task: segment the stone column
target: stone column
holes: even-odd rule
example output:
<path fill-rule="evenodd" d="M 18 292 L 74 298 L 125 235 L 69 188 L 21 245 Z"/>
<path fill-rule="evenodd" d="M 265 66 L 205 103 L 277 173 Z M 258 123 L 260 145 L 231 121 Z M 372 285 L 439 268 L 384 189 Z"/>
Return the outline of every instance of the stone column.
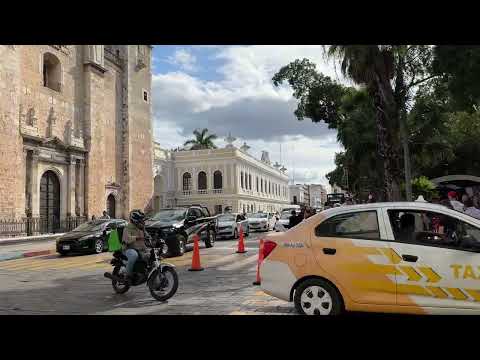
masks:
<path fill-rule="evenodd" d="M 67 216 L 75 216 L 75 199 L 76 177 L 76 158 L 71 155 L 68 162 L 67 173 L 67 189 L 66 196 L 67 206 L 66 208 Z"/>
<path fill-rule="evenodd" d="M 182 174 L 183 176 L 184 170 L 182 169 L 178 169 L 178 190 L 181 194 L 183 190 L 183 179 Z"/>
<path fill-rule="evenodd" d="M 78 197 L 77 199 L 80 212 L 80 216 L 84 216 L 85 214 L 85 198 L 86 200 L 85 193 L 85 161 L 84 159 L 80 159 L 79 168 L 79 180 L 78 189 L 77 191 Z"/>
<path fill-rule="evenodd" d="M 213 183 L 213 177 L 212 168 L 209 166 L 208 166 L 206 171 L 207 175 L 207 189 L 210 194 L 212 193 L 214 188 Z"/>
<path fill-rule="evenodd" d="M 198 178 L 196 174 L 197 173 L 197 169 L 194 167 L 195 168 L 191 168 L 190 172 L 191 176 L 191 188 L 192 194 L 196 193 L 198 189 Z"/>
<path fill-rule="evenodd" d="M 32 213 L 32 217 L 37 217 L 40 215 L 39 184 L 38 161 L 39 154 L 38 150 L 32 151 L 31 166 L 31 173 L 30 171 L 31 176 L 30 187 L 31 201 Z"/>
<path fill-rule="evenodd" d="M 31 180 L 31 167 L 29 161 L 29 150 L 28 150 L 24 148 L 23 153 L 25 177 L 25 216 L 28 216 L 31 211 L 32 206 L 31 205 L 31 184 L 30 186 Z"/>

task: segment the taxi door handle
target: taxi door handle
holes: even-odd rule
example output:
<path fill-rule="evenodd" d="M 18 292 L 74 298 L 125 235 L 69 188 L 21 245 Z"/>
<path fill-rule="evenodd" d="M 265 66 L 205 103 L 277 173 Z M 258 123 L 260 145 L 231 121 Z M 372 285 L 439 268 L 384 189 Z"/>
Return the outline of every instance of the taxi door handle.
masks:
<path fill-rule="evenodd" d="M 332 248 L 323 248 L 323 250 L 324 254 L 329 255 L 334 255 L 336 253 L 336 249 Z"/>
<path fill-rule="evenodd" d="M 413 255 L 402 255 L 402 259 L 405 261 L 410 262 L 416 262 L 418 259 L 418 257 Z"/>

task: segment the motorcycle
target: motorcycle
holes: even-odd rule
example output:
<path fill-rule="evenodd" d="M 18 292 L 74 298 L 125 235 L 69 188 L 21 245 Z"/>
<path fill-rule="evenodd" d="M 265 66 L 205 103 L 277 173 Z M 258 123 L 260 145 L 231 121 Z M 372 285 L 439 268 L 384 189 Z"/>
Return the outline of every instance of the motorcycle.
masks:
<path fill-rule="evenodd" d="M 145 258 L 140 254 L 134 266 L 132 278 L 132 282 L 128 285 L 123 281 L 126 274 L 126 265 L 127 257 L 120 251 L 113 252 L 113 258 L 110 263 L 114 268 L 112 273 L 106 272 L 104 276 L 112 280 L 112 286 L 115 292 L 119 294 L 123 294 L 127 292 L 131 286 L 137 286 L 146 283 L 153 298 L 159 301 L 165 301 L 172 297 L 176 292 L 178 288 L 178 276 L 174 265 L 167 263 L 162 263 L 161 261 L 167 252 L 165 241 L 162 239 L 153 240 L 150 234 L 145 231 L 145 244 L 150 250 L 148 258 Z"/>

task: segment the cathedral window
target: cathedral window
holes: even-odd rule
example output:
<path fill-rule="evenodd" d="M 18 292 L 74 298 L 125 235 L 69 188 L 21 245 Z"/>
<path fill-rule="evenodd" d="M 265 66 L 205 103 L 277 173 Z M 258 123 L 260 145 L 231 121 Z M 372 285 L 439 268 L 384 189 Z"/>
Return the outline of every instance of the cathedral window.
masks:
<path fill-rule="evenodd" d="M 52 89 L 52 90 L 60 92 L 61 88 L 61 65 L 59 60 L 56 56 L 48 52 L 43 55 L 43 86 Z"/>

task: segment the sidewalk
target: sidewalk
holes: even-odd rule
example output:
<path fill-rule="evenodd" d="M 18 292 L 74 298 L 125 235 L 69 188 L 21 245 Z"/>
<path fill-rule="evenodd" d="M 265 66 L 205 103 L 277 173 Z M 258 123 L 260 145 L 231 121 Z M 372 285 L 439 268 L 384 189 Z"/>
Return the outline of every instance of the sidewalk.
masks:
<path fill-rule="evenodd" d="M 55 241 L 61 234 L 55 234 L 53 235 L 32 236 L 30 237 L 14 238 L 0 239 L 0 261 L 12 260 L 21 258 L 46 255 L 56 253 Z"/>

